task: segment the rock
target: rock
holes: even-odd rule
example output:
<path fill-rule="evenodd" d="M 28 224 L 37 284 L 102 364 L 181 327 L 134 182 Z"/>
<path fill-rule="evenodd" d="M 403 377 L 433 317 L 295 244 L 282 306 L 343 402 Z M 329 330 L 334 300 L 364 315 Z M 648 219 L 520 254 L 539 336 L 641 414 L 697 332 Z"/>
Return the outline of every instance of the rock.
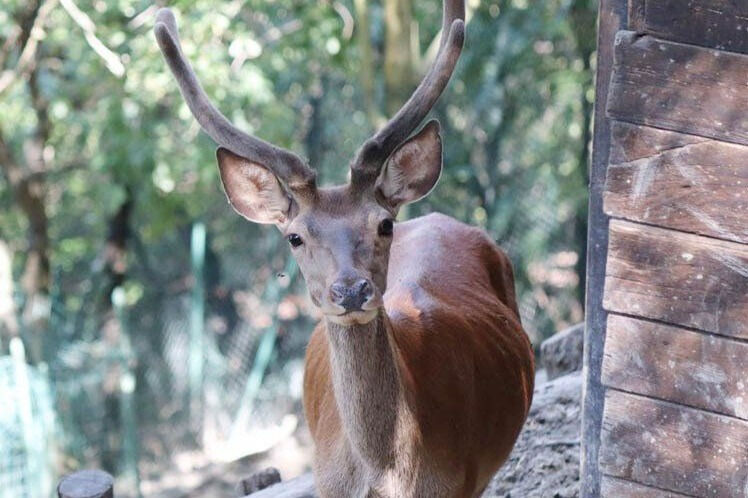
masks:
<path fill-rule="evenodd" d="M 256 473 L 255 473 L 240 482 L 238 486 L 239 494 L 241 496 L 247 495 L 264 489 L 281 482 L 280 472 L 275 467 L 269 467 Z"/>
<path fill-rule="evenodd" d="M 252 494 L 245 498 L 317 498 L 318 496 L 315 491 L 313 474 L 308 473 L 294 479 L 279 483 Z"/>
<path fill-rule="evenodd" d="M 550 380 L 572 372 L 581 370 L 583 362 L 583 352 L 584 324 L 580 323 L 569 328 L 554 335 L 542 343 L 540 347 L 541 365 L 546 371 L 549 379 Z"/>
<path fill-rule="evenodd" d="M 582 375 L 579 371 L 539 385 L 535 389 L 533 402 L 528 419 L 510 456 L 484 492 L 483 497 L 522 498 L 578 498 L 580 488 L 579 475 Z"/>

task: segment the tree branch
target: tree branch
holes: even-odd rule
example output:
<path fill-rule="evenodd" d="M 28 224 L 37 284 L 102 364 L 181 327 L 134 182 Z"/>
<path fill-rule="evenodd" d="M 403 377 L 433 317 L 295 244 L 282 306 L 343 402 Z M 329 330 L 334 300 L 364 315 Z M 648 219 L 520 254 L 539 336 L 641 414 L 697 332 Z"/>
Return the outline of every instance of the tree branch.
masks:
<path fill-rule="evenodd" d="M 11 188 L 15 189 L 19 183 L 23 180 L 23 171 L 15 160 L 13 153 L 9 145 L 5 140 L 1 128 L 0 130 L 0 169 L 2 169 Z"/>
<path fill-rule="evenodd" d="M 49 15 L 53 8 L 56 4 L 58 0 L 46 0 L 41 5 L 37 11 L 33 23 L 28 30 L 28 35 L 15 68 L 4 70 L 0 75 L 0 95 L 9 89 L 17 80 L 27 78 L 34 69 L 36 65 L 37 59 L 36 55 L 40 42 L 45 37 L 44 26 Z M 22 32 L 19 38 L 23 40 L 26 33 Z"/>
<path fill-rule="evenodd" d="M 357 41 L 360 50 L 361 66 L 359 72 L 360 82 L 363 92 L 366 111 L 371 128 L 378 128 L 382 123 L 382 119 L 378 111 L 374 98 L 374 78 L 373 71 L 374 59 L 371 38 L 371 33 L 368 0 L 354 0 L 354 6 L 356 14 L 358 27 L 356 27 Z"/>
<path fill-rule="evenodd" d="M 125 68 L 119 55 L 107 47 L 95 34 L 96 26 L 87 14 L 79 9 L 73 0 L 60 0 L 61 4 L 74 22 L 83 30 L 86 41 L 96 54 L 103 59 L 108 70 L 118 78 L 123 76 L 125 72 Z"/>
<path fill-rule="evenodd" d="M 4 68 L 7 60 L 11 53 L 13 48 L 19 41 L 21 33 L 21 29 L 17 26 L 13 26 L 10 33 L 7 38 L 3 41 L 2 46 L 0 49 L 0 71 Z"/>
<path fill-rule="evenodd" d="M 333 2 L 333 7 L 336 12 L 341 18 L 344 24 L 343 29 L 342 35 L 345 40 L 350 40 L 353 34 L 355 23 L 353 16 L 350 12 L 346 6 L 341 3 L 336 1 L 337 2 Z"/>
<path fill-rule="evenodd" d="M 25 6 L 25 11 L 13 16 L 16 21 L 16 25 L 12 26 L 7 38 L 3 41 L 3 45 L 0 51 L 0 70 L 4 70 L 6 62 L 15 47 L 23 48 L 29 38 L 31 29 L 38 14 L 40 6 L 39 0 L 33 0 Z"/>

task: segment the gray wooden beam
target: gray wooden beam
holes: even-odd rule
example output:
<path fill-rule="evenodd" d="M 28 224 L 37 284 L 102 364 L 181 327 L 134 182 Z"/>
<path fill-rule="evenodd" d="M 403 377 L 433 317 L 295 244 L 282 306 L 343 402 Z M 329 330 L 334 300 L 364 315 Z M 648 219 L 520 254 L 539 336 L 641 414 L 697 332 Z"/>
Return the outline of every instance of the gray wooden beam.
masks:
<path fill-rule="evenodd" d="M 584 370 L 586 376 L 583 397 L 583 414 L 581 464 L 582 498 L 599 498 L 601 476 L 598 466 L 598 457 L 604 400 L 604 389 L 600 381 L 606 323 L 606 315 L 602 302 L 608 239 L 608 218 L 603 211 L 603 194 L 610 147 L 610 123 L 606 116 L 606 100 L 613 67 L 615 33 L 627 25 L 628 4 L 625 0 L 600 0 L 599 15 L 595 115 L 595 125 L 590 173 L 586 300 L 585 305 L 586 320 L 585 334 Z"/>

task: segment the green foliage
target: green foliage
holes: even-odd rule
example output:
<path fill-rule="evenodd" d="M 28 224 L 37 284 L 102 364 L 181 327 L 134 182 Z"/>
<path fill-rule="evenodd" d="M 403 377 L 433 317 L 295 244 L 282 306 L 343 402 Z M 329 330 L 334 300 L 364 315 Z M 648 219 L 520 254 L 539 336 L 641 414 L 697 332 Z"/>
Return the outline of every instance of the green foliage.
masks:
<path fill-rule="evenodd" d="M 445 127 L 445 174 L 433 196 L 410 210 L 410 216 L 437 209 L 486 228 L 510 253 L 516 265 L 520 295 L 527 325 L 536 339 L 580 318 L 579 259 L 583 255 L 586 190 L 586 156 L 591 98 L 591 51 L 594 46 L 594 2 L 555 0 L 531 5 L 525 0 L 474 1 L 465 54 L 449 90 L 435 111 Z M 96 25 L 96 36 L 123 60 L 125 75 L 118 79 L 87 41 L 82 30 L 60 6 L 53 10 L 41 48 L 39 75 L 41 91 L 49 102 L 51 133 L 46 152 L 50 158 L 48 214 L 51 220 L 52 266 L 61 270 L 59 284 L 73 306 L 89 277 L 104 240 L 108 222 L 130 187 L 135 193 L 134 231 L 148 258 L 156 259 L 154 246 L 164 246 L 177 261 L 162 266 L 184 272 L 184 246 L 174 231 L 198 217 L 208 222 L 216 250 L 224 260 L 241 260 L 247 268 L 271 264 L 277 237 L 271 228 L 248 226 L 228 209 L 221 193 L 214 163 L 214 145 L 198 130 L 162 60 L 151 33 L 153 10 L 147 1 L 124 0 L 109 2 L 84 0 L 77 3 Z M 357 79 L 360 61 L 354 39 L 344 33 L 344 19 L 330 2 L 300 2 L 295 0 L 214 2 L 175 2 L 185 50 L 206 88 L 226 114 L 249 132 L 312 157 L 323 181 L 344 181 L 348 159 L 374 127 L 367 120 Z M 0 101 L 4 134 L 17 153 L 36 125 L 26 86 L 17 84 Z M 0 183 L 0 235 L 23 251 L 25 222 L 14 207 L 9 187 Z M 441 5 L 435 0 L 418 3 L 415 10 L 423 51 L 438 31 Z M 374 52 L 381 54 L 382 33 L 380 5 L 371 5 Z M 0 32 L 5 39 L 14 28 L 13 14 L 21 7 L 12 2 L 0 14 Z M 232 284 L 249 286 L 258 277 L 247 271 Z M 130 278 L 137 279 L 143 254 L 131 259 L 135 270 Z M 342 7 L 353 13 L 353 6 L 344 1 Z"/>
<path fill-rule="evenodd" d="M 60 3 L 50 12 L 34 72 L 41 99 L 35 100 L 25 77 L 0 94 L 0 135 L 26 174 L 33 174 L 25 158 L 29 141 L 40 133 L 40 106 L 47 109 L 49 133 L 44 145 L 45 209 L 48 217 L 52 276 L 52 317 L 44 350 L 77 379 L 82 351 L 111 351 L 109 294 L 115 279 L 108 242 L 119 227 L 116 217 L 128 200 L 133 202 L 123 265 L 124 293 L 132 338 L 144 453 L 160 454 L 148 442 L 166 437 L 160 427 L 174 428 L 185 380 L 186 295 L 191 287 L 189 229 L 199 219 L 209 231 L 206 265 L 207 323 L 206 372 L 222 390 L 222 400 L 240 400 L 260 335 L 271 324 L 281 324 L 266 384 L 287 390 L 316 316 L 305 295 L 303 282 L 278 279 L 291 256 L 274 228 L 246 223 L 230 209 L 222 192 L 215 164 L 214 145 L 191 116 L 158 50 L 152 31 L 155 8 L 149 0 L 76 0 L 76 5 L 92 22 L 96 32 L 87 34 Z M 434 193 L 406 211 L 410 218 L 436 209 L 488 230 L 513 260 L 523 321 L 535 344 L 562 327 L 581 321 L 586 233 L 587 155 L 592 108 L 596 2 L 592 0 L 469 0 L 468 40 L 456 74 L 433 114 L 442 122 L 445 150 L 445 171 Z M 378 124 L 364 107 L 361 50 L 350 24 L 355 11 L 352 0 L 254 0 L 238 1 L 178 0 L 171 3 L 178 16 L 183 46 L 208 94 L 235 124 L 269 141 L 304 154 L 318 170 L 322 184 L 345 182 L 349 159 Z M 14 281 L 21 282 L 30 246 L 29 221 L 6 175 L 0 176 L 0 238 L 12 249 Z M 385 110 L 383 67 L 385 29 L 381 2 L 369 2 L 376 114 Z M 13 70 L 20 54 L 10 43 L 30 2 L 9 0 L 0 7 L 0 54 L 10 46 L 0 70 Z M 423 58 L 440 30 L 440 0 L 412 2 Z M 124 75 L 115 75 L 96 46 L 96 39 L 124 65 Z"/>
<path fill-rule="evenodd" d="M 579 39 L 578 35 L 591 38 L 594 34 L 594 11 L 590 2 L 553 1 L 530 5 L 525 1 L 513 0 L 480 4 L 468 26 L 467 49 L 449 93 L 442 101 L 438 113 L 446 127 L 446 169 L 440 187 L 417 211 L 443 210 L 471 223 L 485 227 L 509 253 L 514 263 L 521 309 L 526 327 L 536 341 L 581 318 L 580 286 L 584 279 L 579 270 L 583 268 L 587 191 L 586 161 L 591 111 L 591 61 L 594 39 Z M 581 10 L 590 26 L 575 24 Z"/>

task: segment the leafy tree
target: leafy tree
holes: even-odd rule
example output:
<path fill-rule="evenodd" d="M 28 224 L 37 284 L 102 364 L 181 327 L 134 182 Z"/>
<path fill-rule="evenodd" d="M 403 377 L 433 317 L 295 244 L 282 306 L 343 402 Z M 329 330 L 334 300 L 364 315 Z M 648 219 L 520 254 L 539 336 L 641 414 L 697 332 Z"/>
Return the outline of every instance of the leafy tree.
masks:
<path fill-rule="evenodd" d="M 63 346 L 81 342 L 115 344 L 120 340 L 110 303 L 113 288 L 124 287 L 138 361 L 138 396 L 151 402 L 154 419 L 165 420 L 162 393 L 179 388 L 182 373 L 170 358 L 170 335 L 191 282 L 188 229 L 196 221 L 203 221 L 209 230 L 206 271 L 209 330 L 214 347 L 205 355 L 222 360 L 228 388 L 240 393 L 261 329 L 281 314 L 283 327 L 271 375 L 300 357 L 315 314 L 298 279 L 290 285 L 280 306 L 266 294 L 287 266 L 288 250 L 274 229 L 244 222 L 230 210 L 220 189 L 212 143 L 191 117 L 158 51 L 151 29 L 157 7 L 147 0 L 6 0 L 0 8 L 0 300 L 15 295 L 14 306 L 0 306 L 0 352 L 7 347 L 9 335 L 22 334 L 34 361 L 51 360 Z M 446 168 L 438 187 L 427 199 L 409 208 L 410 218 L 436 209 L 486 229 L 507 251 L 514 262 L 523 323 L 535 342 L 582 318 L 586 225 L 587 171 L 595 39 L 595 2 L 588 0 L 469 0 L 467 45 L 455 76 L 433 114 L 443 123 Z M 235 123 L 262 138 L 304 154 L 319 171 L 322 183 L 343 182 L 354 151 L 408 96 L 433 57 L 441 23 L 441 0 L 292 0 L 177 1 L 171 2 L 181 24 L 183 45 L 208 93 Z"/>

